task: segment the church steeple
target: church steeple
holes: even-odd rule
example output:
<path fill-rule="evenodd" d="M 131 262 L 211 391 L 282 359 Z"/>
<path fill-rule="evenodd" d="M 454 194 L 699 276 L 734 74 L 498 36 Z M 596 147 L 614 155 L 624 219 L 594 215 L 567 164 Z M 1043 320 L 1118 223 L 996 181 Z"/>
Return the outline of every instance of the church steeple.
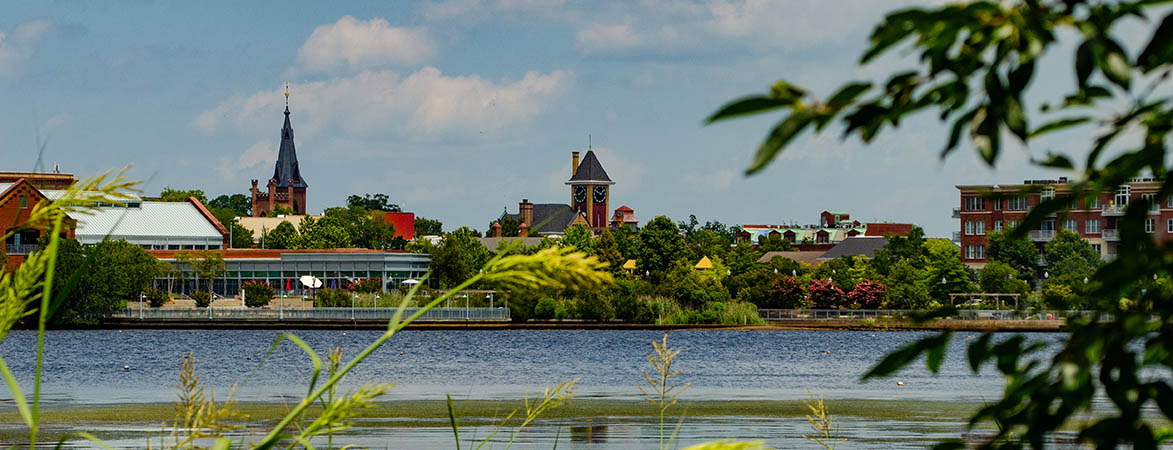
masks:
<path fill-rule="evenodd" d="M 294 180 L 293 188 L 304 188 L 308 187 L 301 175 L 295 149 L 294 139 L 294 135 L 290 119 L 290 112 L 288 104 L 288 91 L 286 94 L 287 101 L 283 128 L 281 132 L 281 140 L 278 157 L 275 167 L 273 178 L 276 182 L 278 188 L 285 188 L 289 186 L 289 181 Z"/>

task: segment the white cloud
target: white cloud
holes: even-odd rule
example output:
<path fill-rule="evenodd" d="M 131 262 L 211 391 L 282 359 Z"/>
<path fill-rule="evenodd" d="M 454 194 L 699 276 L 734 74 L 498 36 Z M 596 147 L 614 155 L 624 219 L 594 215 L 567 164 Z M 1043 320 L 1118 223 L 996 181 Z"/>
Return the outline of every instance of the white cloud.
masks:
<path fill-rule="evenodd" d="M 489 134 L 525 123 L 539 114 L 573 82 L 573 73 L 565 71 L 555 71 L 545 74 L 531 71 L 519 80 L 495 82 L 476 76 L 445 76 L 435 67 L 425 67 L 404 78 L 390 70 L 362 72 L 352 76 L 291 86 L 295 128 L 303 138 L 327 126 L 338 126 L 350 134 L 380 136 L 389 134 L 423 140 L 436 140 Z M 245 97 L 233 97 L 196 117 L 192 125 L 206 132 L 215 132 L 227 124 L 245 132 L 272 129 L 284 102 L 282 90 L 267 90 Z"/>
<path fill-rule="evenodd" d="M 298 50 L 297 62 L 307 69 L 321 71 L 343 68 L 358 70 L 389 65 L 403 65 L 414 66 L 432 58 L 435 52 L 434 45 L 427 31 L 420 28 L 409 28 L 391 27 L 386 19 L 380 18 L 362 21 L 348 15 L 331 24 L 318 26 Z"/>
<path fill-rule="evenodd" d="M 25 64 L 33 53 L 33 45 L 47 32 L 51 25 L 50 21 L 42 19 L 28 22 L 19 25 L 9 33 L 0 32 L 0 77 L 19 74 L 23 69 Z"/>
<path fill-rule="evenodd" d="M 271 140 L 265 140 L 256 143 L 247 149 L 234 160 L 229 158 L 221 158 L 217 168 L 217 172 L 221 182 L 226 184 L 239 182 L 242 174 L 246 173 L 250 174 L 265 173 L 261 168 L 275 164 L 278 154 L 278 150 Z"/>

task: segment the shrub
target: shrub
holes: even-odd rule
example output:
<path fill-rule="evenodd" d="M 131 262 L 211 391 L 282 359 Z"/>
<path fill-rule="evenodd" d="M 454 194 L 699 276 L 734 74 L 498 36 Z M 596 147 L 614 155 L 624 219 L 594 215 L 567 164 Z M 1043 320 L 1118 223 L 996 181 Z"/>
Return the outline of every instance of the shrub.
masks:
<path fill-rule="evenodd" d="M 323 289 L 316 292 L 314 303 L 315 307 L 350 307 L 352 303 L 351 294 L 341 290 L 327 289 Z"/>
<path fill-rule="evenodd" d="M 555 318 L 559 320 L 576 320 L 581 318 L 580 303 L 577 299 L 562 299 L 556 303 L 555 312 Z"/>
<path fill-rule="evenodd" d="M 166 293 L 156 288 L 149 288 L 144 291 L 146 299 L 151 307 L 156 308 L 163 306 L 169 299 Z"/>
<path fill-rule="evenodd" d="M 864 309 L 878 309 L 882 307 L 885 299 L 886 287 L 881 283 L 870 281 L 865 281 L 858 284 L 847 297 L 848 303 Z"/>
<path fill-rule="evenodd" d="M 584 320 L 603 322 L 607 322 L 615 318 L 616 311 L 609 297 L 605 295 L 594 294 L 588 296 L 580 301 L 579 306 L 580 317 Z"/>
<path fill-rule="evenodd" d="M 556 307 L 556 303 L 554 299 L 546 297 L 540 300 L 534 308 L 534 312 L 533 317 L 536 319 L 548 320 L 554 318 Z"/>
<path fill-rule="evenodd" d="M 348 285 L 347 289 L 352 292 L 363 293 L 374 293 L 382 290 L 382 282 L 381 278 L 375 278 L 373 279 L 361 279 L 351 283 Z"/>
<path fill-rule="evenodd" d="M 274 289 L 266 284 L 255 281 L 250 281 L 243 284 L 242 288 L 244 292 L 246 306 L 251 307 L 262 307 L 267 306 L 274 296 Z"/>
<path fill-rule="evenodd" d="M 768 309 L 772 308 L 789 309 L 802 309 L 810 307 L 806 295 L 800 282 L 794 276 L 784 276 L 776 281 L 769 297 L 769 301 L 764 304 L 759 305 L 759 307 Z"/>
<path fill-rule="evenodd" d="M 837 309 L 844 305 L 846 297 L 842 290 L 835 286 L 829 281 L 821 279 L 813 279 L 807 289 L 808 293 L 808 301 L 812 308 L 819 309 Z"/>
<path fill-rule="evenodd" d="M 202 291 L 196 291 L 189 296 L 195 301 L 196 306 L 201 308 L 210 306 L 211 302 L 211 297 L 210 293 Z"/>
<path fill-rule="evenodd" d="M 765 322 L 759 315 L 756 307 L 753 303 L 742 301 L 736 301 L 725 304 L 724 310 L 720 313 L 720 323 L 727 324 L 739 324 L 743 325 L 756 324 L 764 324 Z"/>

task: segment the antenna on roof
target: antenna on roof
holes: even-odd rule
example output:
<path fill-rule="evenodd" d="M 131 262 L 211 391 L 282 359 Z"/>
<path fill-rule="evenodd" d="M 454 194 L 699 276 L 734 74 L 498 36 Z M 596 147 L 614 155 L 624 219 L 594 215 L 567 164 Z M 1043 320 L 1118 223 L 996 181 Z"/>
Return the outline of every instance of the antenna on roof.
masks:
<path fill-rule="evenodd" d="M 592 135 L 588 134 L 588 151 L 591 150 L 592 146 L 591 136 Z"/>

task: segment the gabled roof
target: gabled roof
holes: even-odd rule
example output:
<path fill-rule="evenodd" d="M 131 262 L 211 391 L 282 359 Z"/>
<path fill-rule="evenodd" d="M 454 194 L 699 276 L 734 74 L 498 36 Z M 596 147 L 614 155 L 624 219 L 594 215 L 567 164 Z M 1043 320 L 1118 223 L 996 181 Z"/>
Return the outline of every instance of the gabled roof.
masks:
<path fill-rule="evenodd" d="M 605 171 L 598 160 L 593 151 L 588 151 L 575 172 L 567 184 L 582 184 L 586 183 L 607 184 L 614 184 Z"/>
<path fill-rule="evenodd" d="M 874 257 L 875 251 L 884 247 L 889 240 L 884 237 L 868 237 L 858 236 L 845 239 L 818 258 L 820 261 L 849 256 L 865 256 L 869 258 Z"/>
<path fill-rule="evenodd" d="M 294 137 L 289 116 L 290 112 L 287 105 L 284 113 L 285 117 L 278 157 L 275 167 L 273 178 L 276 180 L 278 188 L 284 188 L 288 187 L 288 180 L 298 180 L 293 186 L 297 188 L 304 188 L 308 187 L 300 173 L 294 142 Z"/>
<path fill-rule="evenodd" d="M 143 202 L 140 207 L 100 207 L 87 214 L 79 216 L 76 235 L 79 240 L 85 242 L 100 240 L 108 236 L 112 239 L 125 238 L 158 237 L 183 238 L 202 238 L 208 240 L 221 240 L 224 235 L 222 226 L 197 206 L 190 202 L 149 202 Z"/>
<path fill-rule="evenodd" d="M 533 204 L 533 231 L 542 234 L 561 234 L 572 224 L 579 213 L 569 206 L 565 204 Z M 516 220 L 520 220 L 520 214 L 508 213 L 503 216 Z"/>
<path fill-rule="evenodd" d="M 713 268 L 713 264 L 711 260 L 707 256 L 703 256 L 701 260 L 694 266 L 695 269 L 704 270 Z"/>

